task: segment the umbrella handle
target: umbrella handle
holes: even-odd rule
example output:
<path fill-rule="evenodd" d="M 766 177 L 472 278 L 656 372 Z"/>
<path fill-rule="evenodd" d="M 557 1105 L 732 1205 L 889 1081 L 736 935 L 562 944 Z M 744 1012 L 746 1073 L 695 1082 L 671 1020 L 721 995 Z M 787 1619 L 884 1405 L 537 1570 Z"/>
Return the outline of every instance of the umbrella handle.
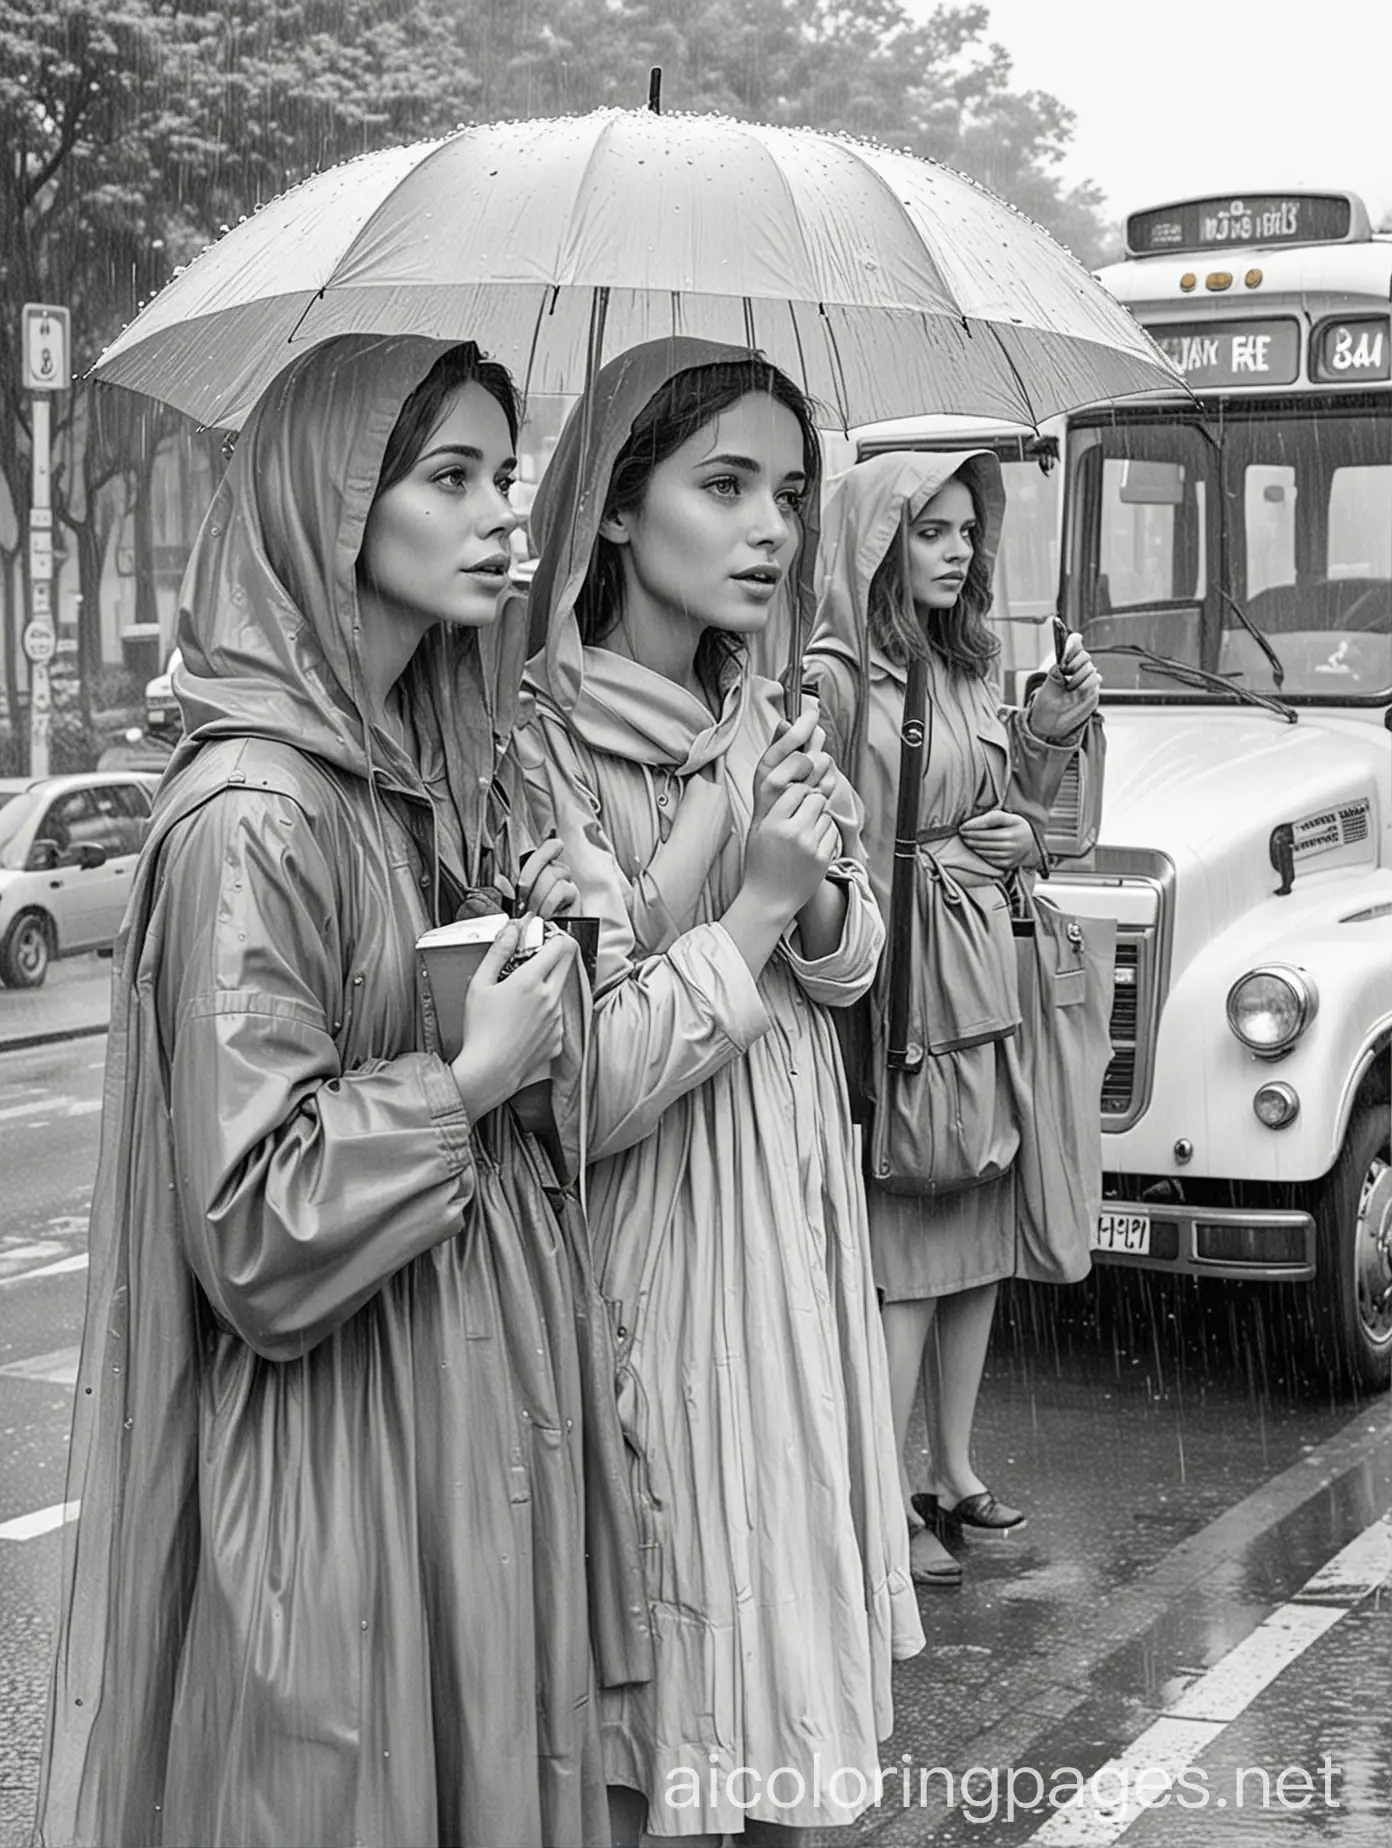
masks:
<path fill-rule="evenodd" d="M 890 1070 L 912 1069 L 908 1045 L 910 970 L 918 845 L 918 828 L 923 771 L 931 713 L 927 703 L 927 661 L 920 655 L 910 663 L 901 728 L 901 750 L 886 957 L 888 999 L 886 1045 L 886 1063 Z M 861 689 L 862 700 L 868 696 L 868 686 Z"/>

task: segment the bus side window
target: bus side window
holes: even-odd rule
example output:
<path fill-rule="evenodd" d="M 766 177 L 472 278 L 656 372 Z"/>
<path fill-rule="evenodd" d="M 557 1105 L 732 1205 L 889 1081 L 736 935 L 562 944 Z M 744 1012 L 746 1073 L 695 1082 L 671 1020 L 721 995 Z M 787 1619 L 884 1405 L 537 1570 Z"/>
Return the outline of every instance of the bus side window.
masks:
<path fill-rule="evenodd" d="M 1364 464 L 1335 468 L 1330 484 L 1326 575 L 1330 579 L 1365 578 L 1392 579 L 1392 464 Z"/>

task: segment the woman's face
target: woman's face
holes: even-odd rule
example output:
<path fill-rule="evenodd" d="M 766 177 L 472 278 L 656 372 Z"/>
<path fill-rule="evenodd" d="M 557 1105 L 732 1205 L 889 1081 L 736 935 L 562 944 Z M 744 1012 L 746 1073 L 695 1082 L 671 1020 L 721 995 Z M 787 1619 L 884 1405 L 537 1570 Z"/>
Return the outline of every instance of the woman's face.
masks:
<path fill-rule="evenodd" d="M 942 611 L 950 610 L 960 597 L 979 536 L 976 513 L 969 489 L 954 476 L 922 508 L 910 523 L 908 545 L 910 594 L 916 607 Z"/>
<path fill-rule="evenodd" d="M 762 629 L 795 558 L 801 535 L 799 508 L 807 483 L 801 426 L 793 412 L 764 392 L 746 393 L 655 468 L 640 508 L 604 520 L 602 534 L 621 548 L 625 564 L 625 625 L 658 620 L 749 635 Z"/>
<path fill-rule="evenodd" d="M 507 420 L 497 400 L 478 382 L 469 382 L 448 399 L 444 412 L 406 476 L 378 495 L 368 515 L 358 565 L 360 578 L 386 612 L 428 627 L 441 622 L 467 627 L 487 626 L 495 620 L 511 562 L 508 539 L 519 523 L 507 500 L 517 466 Z"/>

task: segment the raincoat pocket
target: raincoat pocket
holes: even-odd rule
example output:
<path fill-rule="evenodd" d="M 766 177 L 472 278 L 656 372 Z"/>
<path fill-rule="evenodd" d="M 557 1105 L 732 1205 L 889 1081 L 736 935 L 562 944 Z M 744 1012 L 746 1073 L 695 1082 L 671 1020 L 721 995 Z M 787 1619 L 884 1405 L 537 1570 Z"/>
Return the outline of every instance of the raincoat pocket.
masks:
<path fill-rule="evenodd" d="M 1035 1281 L 1062 1283 L 1079 1280 L 1091 1268 L 1090 1245 L 1101 1197 L 1101 1149 L 1098 1127 L 1102 1081 L 1111 1052 L 1109 1025 L 1114 973 L 1115 925 L 1113 920 L 1068 915 L 1037 895 L 1017 941 L 1024 1030 L 1006 1060 L 1020 1127 L 1020 1148 L 1016 1163 L 1018 1240 L 1016 1275 Z"/>
<path fill-rule="evenodd" d="M 875 1098 L 868 1145 L 868 1179 L 887 1192 L 917 1196 L 951 1194 L 995 1179 L 1008 1168 L 1018 1145 L 1008 1093 L 999 1078 L 998 1043 L 1014 1035 L 1020 1020 L 1009 912 L 1003 894 L 995 883 L 977 888 L 963 886 L 929 854 L 919 853 L 911 938 L 899 978 L 909 983 L 908 1022 L 904 1054 L 891 1062 L 886 1052 L 888 999 L 882 995 L 875 1074 Z"/>

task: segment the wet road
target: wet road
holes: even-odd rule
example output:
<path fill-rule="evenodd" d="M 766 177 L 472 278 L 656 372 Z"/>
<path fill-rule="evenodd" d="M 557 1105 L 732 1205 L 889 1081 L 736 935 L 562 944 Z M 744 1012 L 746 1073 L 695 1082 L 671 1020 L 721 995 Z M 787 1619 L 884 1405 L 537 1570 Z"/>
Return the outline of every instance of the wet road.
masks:
<path fill-rule="evenodd" d="M 923 1842 L 1189 1848 L 1318 1840 L 1386 1848 L 1392 1832 L 1392 1440 L 1388 1403 L 1336 1400 L 1302 1375 L 1286 1330 L 1242 1291 L 1110 1273 L 1069 1292 L 1021 1291 L 1003 1300 L 978 1422 L 977 1463 L 988 1483 L 1030 1513 L 1023 1533 L 965 1546 L 962 1588 L 921 1592 L 929 1650 L 895 1670 L 896 1734 L 883 1747 L 883 1801 L 837 1840 L 902 1848 Z M 96 1153 L 103 1039 L 0 1055 L 0 1278 L 0 1843 L 23 1841 L 30 1809 L 64 1519 L 66 1427 L 85 1285 L 85 1223 Z"/>

